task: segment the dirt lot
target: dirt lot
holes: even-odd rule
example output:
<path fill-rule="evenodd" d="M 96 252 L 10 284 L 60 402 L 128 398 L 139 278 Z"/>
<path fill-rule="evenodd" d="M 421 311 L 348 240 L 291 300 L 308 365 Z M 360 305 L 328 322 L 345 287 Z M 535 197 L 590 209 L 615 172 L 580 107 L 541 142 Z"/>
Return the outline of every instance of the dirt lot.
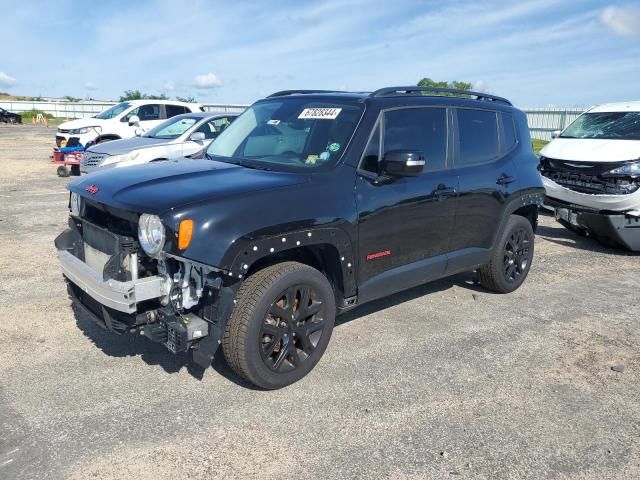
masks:
<path fill-rule="evenodd" d="M 52 239 L 66 226 L 66 179 L 58 178 L 48 160 L 54 132 L 49 128 L 0 126 L 0 437 L 0 479 L 70 479 L 283 478 L 564 478 L 605 479 L 640 478 L 640 300 L 640 259 L 568 233 L 547 216 L 541 219 L 533 268 L 523 288 L 507 296 L 490 294 L 473 285 L 471 273 L 427 285 L 357 309 L 340 320 L 324 358 L 308 378 L 276 393 L 253 390 L 236 378 L 219 355 L 210 369 L 201 372 L 139 336 L 114 337 L 83 318 L 74 318 L 55 256 Z"/>

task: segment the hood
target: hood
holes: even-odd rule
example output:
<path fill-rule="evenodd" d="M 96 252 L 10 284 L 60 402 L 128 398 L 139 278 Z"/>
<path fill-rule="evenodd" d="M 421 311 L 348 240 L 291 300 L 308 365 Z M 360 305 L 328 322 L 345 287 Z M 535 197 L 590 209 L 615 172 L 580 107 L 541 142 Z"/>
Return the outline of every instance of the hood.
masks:
<path fill-rule="evenodd" d="M 65 130 L 72 129 L 76 129 L 85 127 L 96 126 L 101 126 L 110 120 L 104 120 L 92 117 L 84 117 L 86 118 L 81 118 L 62 123 L 57 128 Z"/>
<path fill-rule="evenodd" d="M 556 138 L 541 150 L 541 155 L 550 158 L 561 160 L 592 162 L 611 162 L 626 161 L 640 159 L 640 141 L 634 140 L 585 139 Z"/>
<path fill-rule="evenodd" d="M 125 139 L 114 140 L 102 143 L 100 143 L 89 148 L 88 151 L 96 153 L 101 153 L 111 155 L 115 155 L 127 153 L 131 151 L 145 148 L 166 145 L 175 141 L 175 139 L 165 139 L 151 138 L 142 136 Z"/>
<path fill-rule="evenodd" d="M 143 213 L 161 214 L 177 207 L 204 201 L 214 201 L 219 198 L 262 190 L 288 186 L 304 183 L 308 178 L 307 174 L 266 171 L 251 169 L 232 164 L 207 160 L 183 159 L 147 164 L 119 169 L 99 170 L 87 176 L 80 177 L 69 184 L 68 189 L 93 200 L 117 208 Z"/>

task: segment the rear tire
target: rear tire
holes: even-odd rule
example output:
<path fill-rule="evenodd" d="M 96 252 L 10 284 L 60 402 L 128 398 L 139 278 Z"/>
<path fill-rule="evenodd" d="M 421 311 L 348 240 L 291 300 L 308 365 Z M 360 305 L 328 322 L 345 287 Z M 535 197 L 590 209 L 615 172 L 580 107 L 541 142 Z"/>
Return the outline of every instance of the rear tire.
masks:
<path fill-rule="evenodd" d="M 278 389 L 298 381 L 311 371 L 321 358 L 329 342 L 335 321 L 335 298 L 333 290 L 325 276 L 316 269 L 297 262 L 284 262 L 260 270 L 246 279 L 241 286 L 236 297 L 236 304 L 225 330 L 222 343 L 224 355 L 229 366 L 244 379 L 263 389 Z"/>
<path fill-rule="evenodd" d="M 527 277 L 533 259 L 534 249 L 534 233 L 530 222 L 524 217 L 517 215 L 511 215 L 501 235 L 497 246 L 489 262 L 478 270 L 480 284 L 484 287 L 498 293 L 508 293 L 518 289 Z"/>

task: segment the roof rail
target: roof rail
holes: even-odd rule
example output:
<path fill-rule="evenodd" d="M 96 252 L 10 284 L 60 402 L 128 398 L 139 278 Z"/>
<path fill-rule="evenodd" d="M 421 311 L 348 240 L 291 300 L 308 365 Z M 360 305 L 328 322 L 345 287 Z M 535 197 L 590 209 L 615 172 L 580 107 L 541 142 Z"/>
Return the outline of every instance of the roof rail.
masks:
<path fill-rule="evenodd" d="M 398 87 L 388 87 L 377 90 L 370 94 L 371 97 L 384 97 L 425 92 L 441 93 L 453 94 L 457 96 L 472 96 L 479 100 L 500 102 L 509 105 L 513 105 L 510 101 L 502 97 L 469 90 L 437 87 L 405 86 Z"/>
<path fill-rule="evenodd" d="M 297 94 L 305 94 L 328 93 L 347 93 L 334 90 L 282 90 L 284 91 L 279 91 L 272 94 L 267 97 L 267 98 L 283 96 Z"/>

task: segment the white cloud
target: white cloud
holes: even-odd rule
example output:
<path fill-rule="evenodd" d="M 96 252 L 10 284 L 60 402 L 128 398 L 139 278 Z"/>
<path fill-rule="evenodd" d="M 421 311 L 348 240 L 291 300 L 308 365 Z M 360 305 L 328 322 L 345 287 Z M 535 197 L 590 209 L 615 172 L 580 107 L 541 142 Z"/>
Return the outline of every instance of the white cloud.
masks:
<path fill-rule="evenodd" d="M 10 87 L 14 86 L 17 82 L 18 81 L 14 78 L 8 75 L 3 72 L 0 72 L 0 86 L 9 88 Z"/>
<path fill-rule="evenodd" d="M 601 11 L 600 20 L 604 26 L 615 33 L 625 36 L 640 36 L 640 8 L 628 7 L 610 6 Z"/>
<path fill-rule="evenodd" d="M 163 84 L 163 89 L 167 91 L 174 91 L 176 88 L 175 82 L 171 80 L 167 81 Z"/>
<path fill-rule="evenodd" d="M 472 82 L 472 86 L 473 90 L 485 93 L 490 93 L 490 89 L 488 84 L 486 81 L 482 80 L 479 80 Z"/>
<path fill-rule="evenodd" d="M 93 91 L 97 89 L 97 88 L 93 83 L 89 81 L 84 84 L 84 88 L 89 91 Z"/>
<path fill-rule="evenodd" d="M 211 89 L 221 87 L 223 82 L 219 76 L 211 72 L 206 74 L 197 75 L 194 77 L 193 84 L 196 88 L 201 89 Z"/>

